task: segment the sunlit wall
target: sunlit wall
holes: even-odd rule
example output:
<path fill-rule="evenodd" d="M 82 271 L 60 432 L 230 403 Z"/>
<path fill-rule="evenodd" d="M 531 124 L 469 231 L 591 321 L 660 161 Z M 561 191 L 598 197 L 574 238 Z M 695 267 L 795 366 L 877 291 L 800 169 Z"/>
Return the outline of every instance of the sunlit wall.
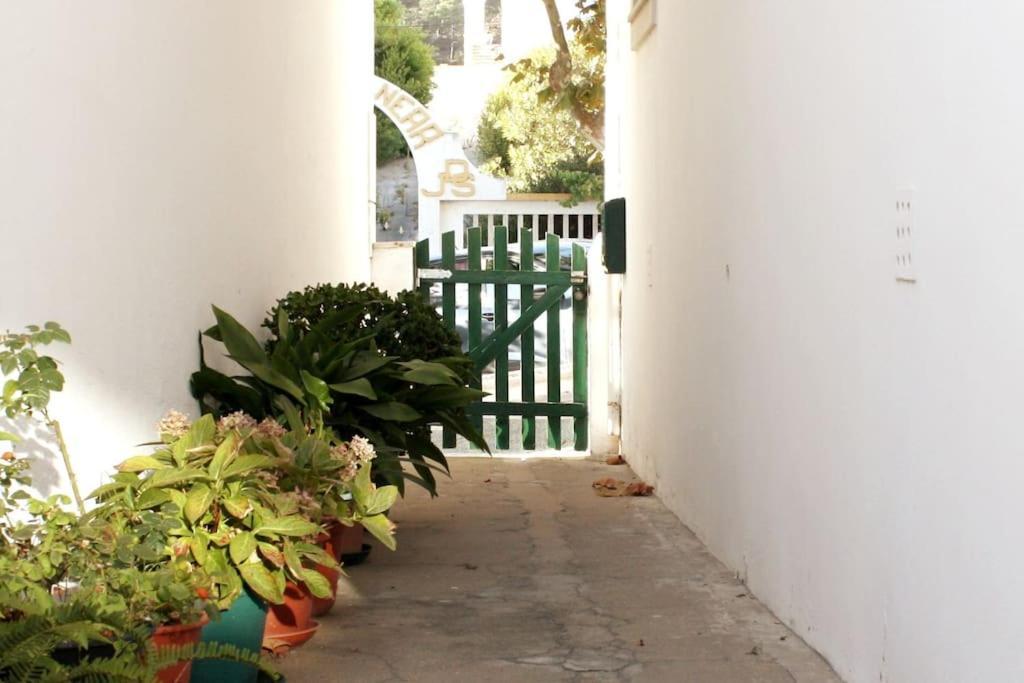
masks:
<path fill-rule="evenodd" d="M 1020 86 L 1022 3 L 949 0 L 786 0 L 651 0 L 656 26 L 635 52 L 625 32 L 626 82 L 608 98 L 625 104 L 619 163 L 630 203 L 624 327 L 624 452 L 641 475 L 653 481 L 660 495 L 769 606 L 853 682 L 1024 681 L 1020 520 L 1023 516 L 1024 334 L 1024 90 Z M 629 1 L 613 0 L 616 21 L 623 22 Z"/>
<path fill-rule="evenodd" d="M 211 324 L 210 304 L 215 302 L 254 326 L 277 296 L 310 282 L 367 278 L 369 267 L 368 77 L 372 70 L 372 3 L 368 0 L 281 2 L 274 0 L 186 0 L 171 2 L 34 0 L 0 3 L 0 328 L 53 319 L 62 322 L 74 336 L 73 347 L 54 349 L 66 362 L 68 390 L 53 406 L 63 422 L 85 488 L 91 488 L 114 463 L 133 453 L 133 445 L 151 439 L 156 421 L 168 407 L 197 412 L 186 383 L 197 362 L 196 331 Z M 60 476 L 46 464 L 39 466 L 41 489 L 60 485 Z"/>

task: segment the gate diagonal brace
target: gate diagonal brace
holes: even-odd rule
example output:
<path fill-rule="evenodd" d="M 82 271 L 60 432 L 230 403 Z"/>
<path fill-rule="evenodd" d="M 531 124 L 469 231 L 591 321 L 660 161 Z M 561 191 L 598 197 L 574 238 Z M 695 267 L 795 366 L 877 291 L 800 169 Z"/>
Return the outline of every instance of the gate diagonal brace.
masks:
<path fill-rule="evenodd" d="M 497 330 L 475 349 L 471 349 L 469 354 L 476 364 L 477 369 L 483 369 L 495 359 L 499 349 L 508 346 L 525 332 L 527 328 L 549 309 L 558 303 L 569 289 L 571 285 L 549 286 L 547 292 L 522 312 L 521 316 L 512 324 L 505 328 Z"/>

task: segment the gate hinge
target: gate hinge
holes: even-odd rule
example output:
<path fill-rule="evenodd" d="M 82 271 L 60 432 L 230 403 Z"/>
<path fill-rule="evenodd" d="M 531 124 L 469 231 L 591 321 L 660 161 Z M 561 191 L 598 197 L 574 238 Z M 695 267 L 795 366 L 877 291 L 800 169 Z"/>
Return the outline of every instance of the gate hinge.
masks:
<path fill-rule="evenodd" d="M 571 271 L 571 283 L 574 285 L 581 285 L 586 284 L 587 280 L 587 273 L 584 271 Z"/>

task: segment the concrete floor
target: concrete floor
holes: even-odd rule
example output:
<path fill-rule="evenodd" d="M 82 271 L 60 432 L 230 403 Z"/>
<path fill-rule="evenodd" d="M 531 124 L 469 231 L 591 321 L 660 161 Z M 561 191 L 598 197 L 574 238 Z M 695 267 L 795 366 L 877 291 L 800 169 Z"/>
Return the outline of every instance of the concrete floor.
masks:
<path fill-rule="evenodd" d="M 400 528 L 397 554 L 377 547 L 366 565 L 350 568 L 350 581 L 312 642 L 278 662 L 290 682 L 510 682 L 629 681 L 679 683 L 825 683 L 839 680 L 826 663 L 752 596 L 656 498 L 611 499 L 595 496 L 590 482 L 605 475 L 627 480 L 628 470 L 589 460 L 509 460 L 452 459 L 454 480 L 442 482 L 438 500 L 414 492 L 394 510 Z"/>

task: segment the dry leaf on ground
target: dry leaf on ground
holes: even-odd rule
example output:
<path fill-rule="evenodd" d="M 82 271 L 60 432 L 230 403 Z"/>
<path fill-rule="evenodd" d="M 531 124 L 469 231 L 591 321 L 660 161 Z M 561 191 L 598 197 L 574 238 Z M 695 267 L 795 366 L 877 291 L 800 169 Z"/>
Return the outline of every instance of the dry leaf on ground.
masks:
<path fill-rule="evenodd" d="M 651 496 L 654 491 L 654 487 L 644 482 L 640 481 L 639 482 L 635 482 L 627 486 L 625 495 L 642 497 Z"/>
<path fill-rule="evenodd" d="M 592 485 L 598 495 L 604 497 L 627 497 L 636 496 L 641 497 L 653 495 L 654 487 L 641 481 L 631 483 L 627 485 L 626 482 L 609 477 L 596 480 Z"/>

